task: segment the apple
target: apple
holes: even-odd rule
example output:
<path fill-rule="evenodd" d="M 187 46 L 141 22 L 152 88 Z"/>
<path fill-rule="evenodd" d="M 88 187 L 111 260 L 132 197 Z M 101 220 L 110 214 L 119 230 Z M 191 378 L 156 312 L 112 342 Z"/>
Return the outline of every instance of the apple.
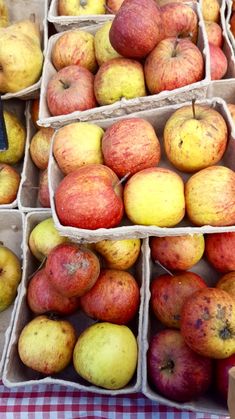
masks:
<path fill-rule="evenodd" d="M 147 87 L 151 94 L 155 94 L 165 90 L 173 90 L 202 80 L 204 76 L 204 62 L 202 54 L 198 47 L 191 41 L 185 38 L 182 39 L 178 38 L 168 38 L 159 42 L 159 43 L 146 58 L 144 69 L 145 76 Z"/>
<path fill-rule="evenodd" d="M 157 166 L 160 160 L 161 149 L 159 141 L 152 125 L 146 120 L 139 118 L 126 118 L 111 125 L 106 131 L 102 139 L 102 150 L 104 158 L 104 163 L 109 167 L 120 177 L 122 177 L 128 174 L 131 175 L 143 169 Z"/>
<path fill-rule="evenodd" d="M 126 324 L 132 320 L 138 311 L 140 300 L 140 294 L 139 287 L 134 277 L 129 272 L 112 269 L 103 269 L 93 287 L 80 298 L 81 307 L 85 314 L 92 318 L 117 324 Z"/>
<path fill-rule="evenodd" d="M 209 43 L 221 48 L 223 44 L 223 39 L 222 30 L 221 26 L 217 23 L 212 21 L 204 21 L 206 32 L 208 40 Z"/>
<path fill-rule="evenodd" d="M 53 46 L 52 45 L 51 58 L 52 63 L 57 71 L 65 67 L 72 65 L 78 65 L 87 69 L 93 73 L 97 68 L 97 64 L 95 55 L 94 40 L 94 35 L 88 32 L 79 29 L 75 29 L 70 31 L 65 32 L 58 38 Z"/>
<path fill-rule="evenodd" d="M 186 271 L 175 275 L 165 274 L 153 278 L 150 285 L 151 294 L 150 303 L 154 314 L 165 326 L 175 328 L 180 328 L 180 323 L 182 306 L 189 296 L 200 289 L 207 286 L 204 280 L 200 276 L 195 273 Z"/>
<path fill-rule="evenodd" d="M 232 0 L 232 10 L 235 11 L 235 0 Z"/>
<path fill-rule="evenodd" d="M 124 325 L 118 325 L 107 322 L 101 322 L 92 325 L 84 330 L 79 336 L 73 352 L 73 364 L 76 371 L 79 375 L 89 382 L 97 386 L 112 390 L 119 389 L 126 386 L 133 376 L 136 369 L 138 356 L 137 341 L 133 333 L 130 328 Z"/>
<path fill-rule="evenodd" d="M 235 203 L 234 199 L 235 189 L 235 172 L 228 168 L 223 166 L 212 166 L 199 171 L 190 177 L 185 186 L 185 193 L 186 211 L 189 218 L 192 223 L 199 226 L 207 225 L 216 226 L 234 225 L 235 221 Z"/>
<path fill-rule="evenodd" d="M 44 170 L 46 169 L 48 165 L 50 148 L 52 137 L 54 133 L 54 129 L 49 127 L 47 128 L 40 128 L 33 136 L 31 140 L 30 147 L 29 149 L 31 158 L 32 159 L 34 163 L 39 169 Z"/>
<path fill-rule="evenodd" d="M 233 367 L 235 367 L 235 354 L 234 354 L 229 357 L 224 359 L 222 359 L 216 360 L 215 365 L 215 373 L 216 389 L 218 393 L 218 394 L 223 400 L 223 401 L 227 403 L 228 394 L 229 374 L 229 370 Z"/>
<path fill-rule="evenodd" d="M 155 225 L 161 227 L 169 227 L 174 226 L 182 220 L 185 212 L 184 185 L 183 181 L 177 173 L 165 168 L 148 168 L 150 169 L 145 169 L 133 175 L 127 182 L 124 188 L 124 205 L 127 216 L 134 224 L 149 225 Z"/>
<path fill-rule="evenodd" d="M 206 287 L 196 292 L 189 296 L 183 305 L 181 312 L 181 332 L 186 344 L 193 350 L 203 356 L 218 359 L 226 358 L 235 353 L 235 301 L 228 293 L 221 289 L 217 288 L 210 288 Z"/>
<path fill-rule="evenodd" d="M 1 164 L 0 162 L 0 205 L 5 205 L 10 204 L 16 199 L 19 187 L 20 181 L 20 176 L 16 169 L 6 164 Z"/>
<path fill-rule="evenodd" d="M 233 12 L 230 19 L 230 30 L 233 36 L 235 37 L 235 15 L 234 10 Z"/>
<path fill-rule="evenodd" d="M 200 0 L 200 4 L 202 12 L 203 19 L 206 21 L 210 21 L 219 22 L 220 18 L 220 4 L 218 0 Z"/>
<path fill-rule="evenodd" d="M 228 61 L 226 56 L 222 49 L 217 46 L 210 43 L 209 42 L 210 62 L 210 66 L 211 80 L 218 80 L 222 79 L 225 75 L 227 71 L 228 65 Z"/>
<path fill-rule="evenodd" d="M 83 67 L 76 65 L 71 65 L 60 70 L 52 76 L 48 83 L 46 94 L 47 103 L 50 113 L 55 116 L 71 113 L 75 111 L 82 111 L 96 107 L 96 102 L 93 89 L 94 80 L 94 76 L 90 71 Z"/>
<path fill-rule="evenodd" d="M 56 246 L 69 240 L 65 237 L 61 236 L 56 229 L 52 217 L 50 217 L 40 222 L 34 227 L 30 233 L 29 238 L 28 244 L 30 249 L 32 253 L 38 261 L 43 261 L 48 255 L 51 250 Z"/>
<path fill-rule="evenodd" d="M 234 123 L 235 123 L 235 104 L 227 103 L 227 106 L 228 108 Z"/>
<path fill-rule="evenodd" d="M 68 315 L 73 313 L 80 307 L 80 303 L 79 298 L 74 297 L 70 298 L 63 296 L 52 286 L 48 277 L 44 269 L 40 269 L 30 280 L 28 285 L 27 292 L 27 299 L 28 305 L 32 312 L 38 315 L 47 313 L 51 312 L 60 315 Z"/>
<path fill-rule="evenodd" d="M 72 297 L 79 297 L 88 292 L 94 285 L 98 278 L 100 271 L 100 263 L 98 258 L 93 251 L 74 243 L 62 243 L 51 250 L 46 260 L 45 271 L 52 286 L 62 295 L 69 298 Z"/>
<path fill-rule="evenodd" d="M 220 161 L 225 151 L 228 138 L 228 130 L 225 120 L 219 112 L 209 106 L 201 105 L 195 105 L 193 101 L 192 105 L 182 106 L 173 113 L 167 121 L 164 128 L 164 146 L 167 157 L 172 164 L 179 170 L 186 172 L 194 172 L 215 164 Z"/>
<path fill-rule="evenodd" d="M 141 0 L 126 0 L 115 16 L 112 23 L 109 34 L 110 42 L 114 49 L 121 55 L 127 58 L 141 59 L 148 55 L 164 36 L 161 13 L 160 9 L 154 0 L 145 0 L 144 2 Z"/>
<path fill-rule="evenodd" d="M 18 22 L 0 30 L 0 42 L 1 46 L 0 55 L 0 65 L 1 69 L 0 78 L 0 93 L 14 93 L 22 90 L 32 85 L 38 81 L 41 75 L 43 62 L 43 54 L 40 45 L 40 36 L 39 25 L 29 20 L 27 20 L 22 24 Z"/>
<path fill-rule="evenodd" d="M 122 240 L 102 240 L 95 243 L 93 245 L 94 250 L 100 254 L 104 258 L 105 266 L 106 268 L 122 270 L 126 270 L 133 266 L 137 259 L 140 253 L 141 247 L 141 243 L 140 239 L 124 239 Z"/>
<path fill-rule="evenodd" d="M 24 151 L 26 139 L 26 131 L 24 126 L 21 122 L 18 117 L 11 112 L 5 110 L 3 113 L 8 141 L 8 147 L 5 151 L 1 150 L 0 153 L 0 163 L 3 163 L 12 165 L 18 163 L 22 158 L 24 154 Z"/>
<path fill-rule="evenodd" d="M 101 14 L 105 14 L 105 1 L 103 0 L 58 0 L 58 15 L 73 16 Z"/>
<path fill-rule="evenodd" d="M 161 7 L 167 4 L 174 3 L 188 3 L 188 0 L 156 0 L 156 3 Z M 191 0 L 193 1 L 189 3 L 194 3 L 198 1 L 196 0 Z"/>
<path fill-rule="evenodd" d="M 228 292 L 230 296 L 232 296 L 235 300 L 235 271 L 232 271 L 222 276 L 219 280 L 216 285 L 216 287 L 222 289 L 227 292 Z"/>
<path fill-rule="evenodd" d="M 5 0 L 0 0 L 0 28 L 3 27 L 5 27 L 9 25 L 9 14 L 7 6 Z"/>
<path fill-rule="evenodd" d="M 120 56 L 120 55 L 112 46 L 109 39 L 109 33 L 112 23 L 112 21 L 106 21 L 102 26 L 102 27 L 97 30 L 94 37 L 95 55 L 98 65 L 100 66 L 105 62 L 113 58 L 121 57 Z"/>
<path fill-rule="evenodd" d="M 192 42 L 197 43 L 198 27 L 198 20 L 196 12 L 188 5 L 181 2 L 180 3 L 174 2 L 172 3 L 168 3 L 161 7 L 161 16 L 164 32 L 164 38 L 176 37 L 185 38 L 190 38 Z"/>
<path fill-rule="evenodd" d="M 11 305 L 14 300 L 16 296 L 18 286 L 21 280 L 22 273 L 21 270 L 21 263 L 19 259 L 12 250 L 5 246 L 0 243 L 0 313 L 6 309 Z"/>
<path fill-rule="evenodd" d="M 124 211 L 122 197 L 122 186 L 117 176 L 111 169 L 106 166 L 98 164 L 90 164 L 82 167 L 68 174 L 60 183 L 55 193 L 55 203 L 57 214 L 61 224 L 80 228 L 93 230 L 100 228 L 110 228 L 118 225 L 122 219 Z"/>
<path fill-rule="evenodd" d="M 40 173 L 39 177 L 39 181 L 38 200 L 40 205 L 45 208 L 50 208 L 50 198 L 49 194 L 48 177 L 48 169 L 46 169 Z"/>
<path fill-rule="evenodd" d="M 31 115 L 31 119 L 35 128 L 38 130 L 41 128 L 37 123 L 37 122 L 39 119 L 39 98 L 36 98 L 31 101 L 31 106 L 30 111 Z"/>
<path fill-rule="evenodd" d="M 72 358 L 74 346 L 76 342 L 76 333 L 74 328 L 70 322 L 63 320 L 52 320 L 45 315 L 41 315 L 36 317 L 24 326 L 24 327 L 20 333 L 18 343 L 18 350 L 19 356 L 24 365 L 46 375 L 54 374 L 61 371 L 68 366 Z"/>
<path fill-rule="evenodd" d="M 199 262 L 203 255 L 205 247 L 205 243 L 203 234 L 187 234 L 189 235 L 176 236 L 152 237 L 150 241 L 151 257 L 154 262 L 159 262 L 166 268 L 170 270 L 177 271 L 185 271 L 190 269 L 198 262 Z"/>
<path fill-rule="evenodd" d="M 117 13 L 124 1 L 125 0 L 106 0 L 106 13 L 115 14 Z"/>
<path fill-rule="evenodd" d="M 109 105 L 123 98 L 130 99 L 137 97 L 141 97 L 146 95 L 143 65 L 138 61 L 125 58 L 113 58 L 102 64 L 95 76 L 94 83 L 94 90 L 96 99 L 99 105 Z"/>
<path fill-rule="evenodd" d="M 212 381 L 212 363 L 210 359 L 199 355 L 191 350 L 185 343 L 179 331 L 168 329 L 159 332 L 151 337 L 149 347 L 147 354 L 147 370 L 149 379 L 159 393 L 168 399 L 180 402 L 187 402 L 196 399 L 207 391 Z"/>
<path fill-rule="evenodd" d="M 63 173 L 67 174 L 77 169 L 82 166 L 89 164 L 103 164 L 103 158 L 101 146 L 101 143 L 104 132 L 98 125 L 87 122 L 76 122 L 64 126 L 56 131 L 53 144 L 53 153 L 59 167 Z"/>
<path fill-rule="evenodd" d="M 213 233 L 205 236 L 205 255 L 207 259 L 217 271 L 225 273 L 231 271 L 235 271 L 235 251 L 234 253 L 235 246 L 235 233 L 231 232 L 224 232 L 220 233 Z"/>

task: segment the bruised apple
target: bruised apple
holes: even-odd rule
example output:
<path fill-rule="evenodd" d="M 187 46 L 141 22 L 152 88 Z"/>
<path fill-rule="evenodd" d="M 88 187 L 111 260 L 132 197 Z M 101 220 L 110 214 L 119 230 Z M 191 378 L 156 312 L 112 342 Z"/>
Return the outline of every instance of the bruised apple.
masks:
<path fill-rule="evenodd" d="M 65 243 L 57 246 L 49 253 L 46 261 L 45 270 L 51 284 L 58 292 L 67 297 L 79 297 L 90 290 L 91 287 L 95 284 L 100 272 L 100 265 L 98 257 L 90 250 L 88 248 L 80 246 L 74 243 Z"/>
<path fill-rule="evenodd" d="M 223 232 L 221 233 L 217 233 L 209 234 L 205 236 L 205 255 L 207 259 L 217 271 L 225 273 L 231 271 L 235 271 L 235 232 Z"/>
<path fill-rule="evenodd" d="M 162 323 L 168 327 L 180 328 L 181 313 L 182 307 L 187 298 L 200 289 L 207 286 L 204 280 L 198 275 L 192 272 L 182 272 L 176 275 L 165 274 L 155 277 L 152 281 L 150 286 L 151 294 L 150 303 L 154 314 Z"/>
<path fill-rule="evenodd" d="M 134 277 L 129 272 L 111 269 L 102 270 L 94 286 L 84 295 L 80 298 L 81 308 L 88 316 L 92 318 L 117 324 L 127 324 L 134 317 L 138 310 L 140 299 L 140 294 L 139 287 Z"/>
<path fill-rule="evenodd" d="M 55 200 L 56 210 L 61 224 L 86 229 L 110 228 L 120 224 L 124 211 L 122 197 L 122 187 L 116 174 L 109 167 L 99 164 L 90 164 L 82 167 L 68 174 L 60 183 L 55 193 Z"/>
<path fill-rule="evenodd" d="M 222 276 L 219 280 L 216 285 L 216 287 L 222 289 L 227 292 L 228 292 L 229 295 L 235 299 L 235 272 L 233 271 Z"/>
<path fill-rule="evenodd" d="M 201 234 L 187 234 L 189 235 L 176 236 L 152 237 L 150 241 L 151 255 L 154 262 L 159 262 L 166 268 L 170 270 L 177 271 L 183 271 L 187 270 L 191 268 L 202 258 L 204 252 L 205 246 L 204 236 Z"/>
<path fill-rule="evenodd" d="M 141 243 L 140 239 L 124 239 L 122 240 L 102 240 L 98 242 L 93 244 L 94 250 L 100 254 L 104 259 L 106 268 L 109 268 L 121 270 L 126 270 L 133 266 L 137 259 L 139 255 L 141 247 Z"/>

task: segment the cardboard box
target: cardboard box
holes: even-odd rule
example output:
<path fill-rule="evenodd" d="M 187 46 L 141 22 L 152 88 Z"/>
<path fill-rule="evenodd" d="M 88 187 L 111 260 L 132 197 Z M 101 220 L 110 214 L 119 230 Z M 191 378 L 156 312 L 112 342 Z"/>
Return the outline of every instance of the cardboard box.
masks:
<path fill-rule="evenodd" d="M 62 16 L 58 15 L 58 0 L 52 0 L 49 8 L 48 15 L 48 21 L 52 23 L 57 31 L 60 32 L 75 28 L 83 28 L 83 27 L 97 24 L 104 23 L 114 17 L 112 14 L 89 15 L 77 16 Z"/>
<path fill-rule="evenodd" d="M 30 19 L 31 15 L 35 16 L 35 22 L 39 24 L 41 36 L 41 48 L 45 58 L 45 53 L 47 48 L 48 36 L 48 25 L 47 20 L 48 4 L 48 0 L 5 0 L 5 3 L 9 11 L 9 18 L 11 23 L 22 20 L 26 19 Z M 7 93 L 2 95 L 1 98 L 3 99 L 18 98 L 27 100 L 38 96 L 41 82 L 41 77 L 35 84 L 15 93 Z"/>
<path fill-rule="evenodd" d="M 33 317 L 32 313 L 28 307 L 26 299 L 27 286 L 30 275 L 38 268 L 39 264 L 32 255 L 27 244 L 30 232 L 41 221 L 51 216 L 50 211 L 38 212 L 27 213 L 24 234 L 24 254 L 25 262 L 21 288 L 14 322 L 11 324 L 12 332 L 10 341 L 6 357 L 2 379 L 5 386 L 11 388 L 18 386 L 46 383 L 51 383 L 73 387 L 79 390 L 88 391 L 95 393 L 111 395 L 118 394 L 127 394 L 139 391 L 141 384 L 141 371 L 142 349 L 141 343 L 143 310 L 144 302 L 144 292 L 145 284 L 144 282 L 146 267 L 145 249 L 146 245 L 144 240 L 142 246 L 141 253 L 139 258 L 131 271 L 134 275 L 140 286 L 141 299 L 139 311 L 135 318 L 131 323 L 131 328 L 137 337 L 138 345 L 138 363 L 136 373 L 131 381 L 125 388 L 118 390 L 108 390 L 97 387 L 88 383 L 79 376 L 71 365 L 61 372 L 61 373 L 46 377 L 26 367 L 20 360 L 18 355 L 17 346 L 19 335 L 22 329 Z M 96 322 L 79 311 L 73 315 L 66 318 L 72 322 L 77 330 L 78 334 L 91 324 Z"/>
<path fill-rule="evenodd" d="M 52 214 L 56 227 L 60 232 L 63 235 L 83 241 L 98 241 L 105 238 L 112 239 L 114 234 L 118 239 L 123 239 L 129 237 L 137 237 L 141 238 L 157 235 L 174 235 L 185 234 L 193 232 L 210 233 L 220 231 L 235 231 L 235 226 L 223 227 L 214 227 L 210 226 L 194 227 L 190 224 L 186 218 L 179 224 L 172 228 L 162 228 L 155 226 L 132 225 L 128 219 L 124 218 L 120 226 L 108 229 L 103 228 L 95 230 L 82 229 L 68 226 L 63 226 L 60 222 L 57 215 L 54 200 L 55 192 L 60 182 L 64 177 L 55 160 L 52 153 L 53 145 L 53 139 L 51 149 L 48 169 L 49 173 L 49 186 Z M 175 169 L 165 157 L 162 142 L 163 130 L 166 122 L 174 111 L 186 104 L 190 105 L 191 101 L 186 103 L 168 106 L 151 110 L 134 113 L 130 117 L 136 117 L 143 118 L 150 122 L 153 126 L 161 144 L 162 156 L 158 167 L 167 167 L 180 175 L 185 182 L 191 175 L 180 172 Z M 224 101 L 219 98 L 209 99 L 197 102 L 197 103 L 211 106 L 220 112 L 227 123 L 229 135 L 229 142 L 225 153 L 220 163 L 234 170 L 235 168 L 235 158 L 234 160 L 235 146 L 234 137 L 231 133 L 231 117 Z M 114 118 L 104 121 L 93 121 L 105 130 L 115 122 L 126 117 L 126 116 L 118 118 Z"/>
<path fill-rule="evenodd" d="M 15 253 L 22 262 L 23 267 L 23 236 L 24 220 L 24 216 L 21 212 L 17 210 L 12 209 L 10 210 L 0 210 L 0 241 L 7 247 Z M 14 319 L 16 308 L 18 302 L 21 283 L 19 284 L 17 296 L 12 304 L 5 310 L 0 313 L 0 378 L 2 377 L 2 373 L 4 365 L 5 358 L 9 340 L 11 335 L 12 326 Z"/>
<path fill-rule="evenodd" d="M 143 352 L 142 375 L 142 392 L 150 399 L 159 403 L 183 410 L 187 410 L 197 412 L 202 412 L 207 415 L 212 414 L 222 416 L 227 416 L 228 412 L 227 407 L 220 403 L 216 394 L 209 393 L 201 397 L 197 400 L 193 400 L 187 403 L 179 403 L 171 401 L 157 393 L 153 386 L 149 383 L 147 373 L 147 352 L 149 345 L 150 338 L 162 328 L 164 328 L 153 314 L 149 306 L 151 293 L 150 292 L 150 285 L 151 281 L 154 277 L 165 273 L 162 268 L 152 262 L 150 252 L 150 247 L 148 247 L 147 253 L 149 262 L 149 266 L 146 272 L 146 283 L 145 296 L 142 346 Z M 190 270 L 202 276 L 209 286 L 214 286 L 220 276 L 209 264 L 205 259 L 202 259 Z"/>
<path fill-rule="evenodd" d="M 48 47 L 43 70 L 39 112 L 39 125 L 46 126 L 59 127 L 65 124 L 76 121 L 88 121 L 100 119 L 105 119 L 129 114 L 134 112 L 166 105 L 173 103 L 182 103 L 195 97 L 199 99 L 205 98 L 208 85 L 210 81 L 209 50 L 205 29 L 200 9 L 198 3 L 190 3 L 191 7 L 196 11 L 199 19 L 199 23 L 198 46 L 203 55 L 205 64 L 205 75 L 203 80 L 171 91 L 164 91 L 158 94 L 131 99 L 122 99 L 110 105 L 100 106 L 84 111 L 76 111 L 67 115 L 51 116 L 47 105 L 46 96 L 47 86 L 49 81 L 56 71 L 51 61 L 51 54 L 52 48 L 56 41 L 63 33 L 56 34 L 49 39 Z M 85 29 L 93 35 L 101 25 L 97 25 Z"/>

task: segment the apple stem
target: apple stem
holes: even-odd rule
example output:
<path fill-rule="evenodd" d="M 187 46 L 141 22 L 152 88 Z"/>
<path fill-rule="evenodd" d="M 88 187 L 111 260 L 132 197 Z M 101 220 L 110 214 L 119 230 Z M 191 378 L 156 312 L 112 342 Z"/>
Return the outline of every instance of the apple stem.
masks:
<path fill-rule="evenodd" d="M 69 87 L 69 85 L 60 79 L 61 80 L 59 80 L 62 85 L 63 85 L 64 89 L 68 89 Z"/>
<path fill-rule="evenodd" d="M 169 274 L 169 275 L 174 276 L 172 272 L 169 270 L 157 260 L 153 261 L 158 265 Z"/>
<path fill-rule="evenodd" d="M 35 13 L 31 13 L 30 16 L 29 20 L 34 23 L 35 23 L 36 19 L 36 17 Z"/>
<path fill-rule="evenodd" d="M 172 57 L 176 57 L 177 53 L 176 49 L 179 42 L 179 38 L 177 36 L 176 39 L 175 39 L 173 48 Z"/>
<path fill-rule="evenodd" d="M 193 118 L 196 119 L 196 115 L 195 106 L 196 99 L 194 99 L 196 98 L 192 99 L 192 104 Z"/>
<path fill-rule="evenodd" d="M 115 185 L 115 187 L 121 184 L 127 179 L 130 174 L 130 172 L 129 172 L 123 176 Z"/>
<path fill-rule="evenodd" d="M 45 256 L 42 261 L 38 268 L 37 267 L 36 271 L 35 271 L 27 278 L 30 279 L 37 273 L 37 272 L 41 270 L 41 269 L 44 265 L 46 261 L 47 257 Z"/>
<path fill-rule="evenodd" d="M 174 362 L 172 360 L 168 360 L 165 365 L 164 365 L 160 367 L 159 366 L 159 370 L 170 370 L 171 374 L 173 372 L 174 366 Z"/>
<path fill-rule="evenodd" d="M 83 8 L 84 7 L 87 5 L 87 0 L 80 0 L 80 4 Z"/>

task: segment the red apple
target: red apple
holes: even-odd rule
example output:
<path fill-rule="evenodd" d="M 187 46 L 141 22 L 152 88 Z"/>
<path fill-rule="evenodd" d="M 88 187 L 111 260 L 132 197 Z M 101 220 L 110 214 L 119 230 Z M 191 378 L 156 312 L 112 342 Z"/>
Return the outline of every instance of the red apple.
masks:
<path fill-rule="evenodd" d="M 227 58 L 222 49 L 217 46 L 210 43 L 209 44 L 210 60 L 210 64 L 211 80 L 219 80 L 223 78 L 227 72 L 228 64 Z"/>
<path fill-rule="evenodd" d="M 77 65 L 71 65 L 60 70 L 50 79 L 47 87 L 47 91 L 46 95 L 48 107 L 51 114 L 54 116 L 71 113 L 75 111 L 82 111 L 96 107 L 96 101 L 93 90 L 94 76 L 90 71 Z"/>
<path fill-rule="evenodd" d="M 145 57 L 158 43 L 163 37 L 163 32 L 161 14 L 160 9 L 154 0 L 145 0 L 144 2 L 141 0 L 126 0 L 117 13 L 112 23 L 109 34 L 110 42 L 114 49 L 121 55 L 128 58 L 135 58 L 139 59 Z"/>
<path fill-rule="evenodd" d="M 154 167 L 159 163 L 160 157 L 160 144 L 153 127 L 148 121 L 138 118 L 129 118 L 117 122 L 111 125 L 106 131 L 102 139 L 102 150 L 105 164 L 111 168 L 120 178 L 127 174 L 133 174 L 143 169 L 150 167 Z"/>
<path fill-rule="evenodd" d="M 34 163 L 39 169 L 44 170 L 46 169 L 48 165 L 50 148 L 51 141 L 54 131 L 54 129 L 49 127 L 50 128 L 40 128 L 33 136 L 31 140 L 30 147 L 30 155 Z"/>
<path fill-rule="evenodd" d="M 191 350 L 185 343 L 179 331 L 168 329 L 158 333 L 151 338 L 149 348 L 147 354 L 147 367 L 149 379 L 159 393 L 168 399 L 180 402 L 186 402 L 197 398 L 205 393 L 208 389 L 211 383 L 212 377 L 212 363 L 210 359 L 199 355 Z"/>
<path fill-rule="evenodd" d="M 37 99 L 32 100 L 31 105 L 31 110 L 30 108 L 31 114 L 31 118 L 35 128 L 38 129 L 40 129 L 40 127 L 37 123 L 37 122 L 39 119 L 39 98 L 35 98 Z"/>
<path fill-rule="evenodd" d="M 40 205 L 45 208 L 50 208 L 50 200 L 48 182 L 48 170 L 46 169 L 40 173 L 39 179 L 39 183 L 38 200 Z"/>
<path fill-rule="evenodd" d="M 140 296 L 139 287 L 134 277 L 129 272 L 111 269 L 101 270 L 100 275 L 93 287 L 86 294 L 81 297 L 81 308 L 88 316 L 92 318 L 117 324 L 126 324 L 133 319 L 139 308 Z"/>
<path fill-rule="evenodd" d="M 18 172 L 17 172 L 15 168 L 7 164 L 1 164 L 0 162 L 0 205 L 6 205 L 11 203 L 16 199 L 20 182 L 20 176 Z"/>
<path fill-rule="evenodd" d="M 183 3 L 172 2 L 174 3 L 169 3 L 161 7 L 161 16 L 164 32 L 164 38 L 175 37 L 185 38 L 189 38 L 195 43 L 197 42 L 198 26 L 198 20 L 196 12 L 188 5 Z"/>
<path fill-rule="evenodd" d="M 205 236 L 205 254 L 208 260 L 213 266 L 217 271 L 226 273 L 227 272 L 235 270 L 235 233 L 231 232 L 224 232 L 222 233 L 217 233 L 209 234 Z"/>
<path fill-rule="evenodd" d="M 91 164 L 80 168 L 67 175 L 60 183 L 55 193 L 55 200 L 56 210 L 61 223 L 67 225 L 87 229 L 109 228 L 118 225 L 122 220 L 124 209 L 122 198 L 122 187 L 117 176 L 108 166 Z"/>
<path fill-rule="evenodd" d="M 51 312 L 60 315 L 68 315 L 73 313 L 79 308 L 80 304 L 79 298 L 74 297 L 70 298 L 66 297 L 62 295 L 52 286 L 48 277 L 45 271 L 45 269 L 41 269 L 33 276 L 29 283 L 27 291 L 27 301 L 30 308 L 37 315 Z"/>
<path fill-rule="evenodd" d="M 202 258 L 204 251 L 205 246 L 203 234 L 195 234 L 193 235 L 172 236 L 158 237 L 152 237 L 150 241 L 151 254 L 153 262 L 159 262 L 166 268 L 170 270 L 177 271 L 184 271 L 189 269 L 193 266 Z"/>
<path fill-rule="evenodd" d="M 55 247 L 49 254 L 46 261 L 45 270 L 51 284 L 58 292 L 67 297 L 79 297 L 90 290 L 91 287 L 95 284 L 100 272 L 100 265 L 98 257 L 92 251 L 85 247 L 80 246 L 74 243 L 65 243 Z"/>
<path fill-rule="evenodd" d="M 221 26 L 217 23 L 213 21 L 205 21 L 205 27 L 209 43 L 221 48 L 223 43 L 223 39 L 222 30 Z"/>
<path fill-rule="evenodd" d="M 225 402 L 227 402 L 228 392 L 229 374 L 229 370 L 233 367 L 235 367 L 235 354 L 234 354 L 229 357 L 224 359 L 222 359 L 216 360 L 215 367 L 215 378 L 216 388 L 218 393 Z"/>
<path fill-rule="evenodd" d="M 222 289 L 227 292 L 231 297 L 235 299 L 235 271 L 232 271 L 222 276 L 219 280 L 216 285 L 216 287 Z"/>
<path fill-rule="evenodd" d="M 211 358 L 222 359 L 230 356 L 235 353 L 235 301 L 228 293 L 218 288 L 203 288 L 190 296 L 183 305 L 181 313 L 181 332 L 186 344 L 193 350 L 203 356 L 207 356 Z"/>
<path fill-rule="evenodd" d="M 204 76 L 204 62 L 202 54 L 197 46 L 191 41 L 187 39 L 168 38 L 161 41 L 146 58 L 144 69 L 147 86 L 151 94 L 158 93 L 165 90 L 171 90 L 194 83 L 201 80 Z"/>
<path fill-rule="evenodd" d="M 106 8 L 107 12 L 105 13 L 115 14 L 117 13 L 121 6 L 124 1 L 125 0 L 106 0 Z"/>
<path fill-rule="evenodd" d="M 192 272 L 183 272 L 174 276 L 167 274 L 161 275 L 156 277 L 152 280 L 150 288 L 151 290 L 151 297 L 150 301 L 152 309 L 157 318 L 165 325 L 168 327 L 180 328 L 180 323 L 182 306 L 189 296 L 190 296 L 195 292 L 202 288 L 207 287 L 205 281 L 198 275 Z"/>

